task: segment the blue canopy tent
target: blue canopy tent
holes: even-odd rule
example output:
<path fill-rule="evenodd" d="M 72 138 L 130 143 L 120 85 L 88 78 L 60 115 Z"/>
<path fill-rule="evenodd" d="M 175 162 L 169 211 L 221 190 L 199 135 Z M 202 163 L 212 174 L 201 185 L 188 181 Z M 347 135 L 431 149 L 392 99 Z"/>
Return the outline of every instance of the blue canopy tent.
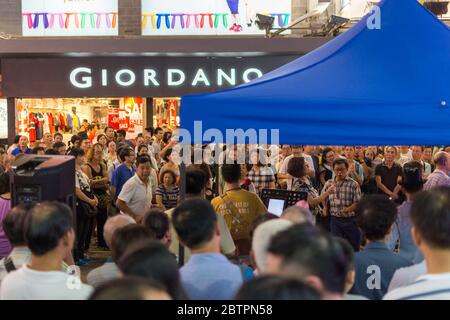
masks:
<path fill-rule="evenodd" d="M 280 134 L 279 143 L 292 144 L 338 145 L 450 145 L 450 29 L 415 0 L 385 0 L 379 5 L 380 11 L 368 15 L 351 29 L 320 48 L 248 84 L 216 93 L 186 96 L 182 98 L 181 117 L 181 127 L 194 134 L 195 121 L 202 121 L 202 131 L 212 128 L 219 130 L 225 137 L 226 129 L 279 129 Z M 194 143 L 207 143 L 211 140 L 200 135 L 192 138 Z M 381 22 L 379 30 L 367 27 L 373 26 Z"/>

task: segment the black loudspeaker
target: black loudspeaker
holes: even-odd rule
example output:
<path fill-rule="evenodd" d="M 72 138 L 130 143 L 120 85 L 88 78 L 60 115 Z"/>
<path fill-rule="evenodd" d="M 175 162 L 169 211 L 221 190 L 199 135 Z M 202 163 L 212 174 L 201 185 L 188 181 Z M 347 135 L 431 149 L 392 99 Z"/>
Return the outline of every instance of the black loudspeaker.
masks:
<path fill-rule="evenodd" d="M 265 30 L 267 35 L 269 33 L 273 26 L 275 18 L 271 16 L 261 15 L 263 14 L 257 14 L 257 17 L 256 24 L 260 30 Z"/>
<path fill-rule="evenodd" d="M 11 203 L 13 207 L 19 204 L 33 204 L 45 201 L 55 201 L 62 202 L 68 205 L 75 214 L 75 158 L 71 156 L 24 155 L 19 157 L 14 161 L 10 175 L 11 193 Z"/>

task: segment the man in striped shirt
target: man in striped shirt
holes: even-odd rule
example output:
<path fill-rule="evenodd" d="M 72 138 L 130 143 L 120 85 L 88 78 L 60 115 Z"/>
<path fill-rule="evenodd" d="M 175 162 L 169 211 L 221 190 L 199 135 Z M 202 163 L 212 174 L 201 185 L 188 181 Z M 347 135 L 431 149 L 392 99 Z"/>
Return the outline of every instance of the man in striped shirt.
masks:
<path fill-rule="evenodd" d="M 450 300 L 450 194 L 450 187 L 440 187 L 429 191 L 422 192 L 416 195 L 411 210 L 411 219 L 413 224 L 413 228 L 412 232 L 414 240 L 424 256 L 428 271 L 425 275 L 421 276 L 411 285 L 391 291 L 383 298 L 386 300 Z"/>
<path fill-rule="evenodd" d="M 429 190 L 436 187 L 441 186 L 450 186 L 450 177 L 447 175 L 450 170 L 450 155 L 446 152 L 441 151 L 435 154 L 434 160 L 436 168 L 433 173 L 429 175 L 423 189 L 425 190 Z"/>

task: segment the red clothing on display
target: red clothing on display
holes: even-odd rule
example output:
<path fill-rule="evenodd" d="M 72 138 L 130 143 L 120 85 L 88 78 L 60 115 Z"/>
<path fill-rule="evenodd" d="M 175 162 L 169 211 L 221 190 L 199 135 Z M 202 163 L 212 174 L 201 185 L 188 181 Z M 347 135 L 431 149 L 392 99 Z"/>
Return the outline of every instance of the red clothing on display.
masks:
<path fill-rule="evenodd" d="M 64 116 L 61 114 L 59 114 L 60 122 L 60 126 L 61 130 L 64 130 L 66 126 L 66 122 Z"/>
<path fill-rule="evenodd" d="M 29 125 L 28 129 L 29 137 L 30 142 L 35 142 L 36 140 L 36 131 L 35 124 L 37 120 L 35 118 L 33 113 L 30 113 L 29 116 Z"/>

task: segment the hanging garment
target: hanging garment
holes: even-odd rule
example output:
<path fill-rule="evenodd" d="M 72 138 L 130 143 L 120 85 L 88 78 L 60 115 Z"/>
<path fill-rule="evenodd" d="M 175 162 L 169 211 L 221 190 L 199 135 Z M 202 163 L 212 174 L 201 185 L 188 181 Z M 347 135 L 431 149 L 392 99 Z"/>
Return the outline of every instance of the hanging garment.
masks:
<path fill-rule="evenodd" d="M 65 130 L 66 125 L 65 124 L 64 116 L 61 112 L 59 115 L 60 124 L 60 128 L 61 130 Z"/>
<path fill-rule="evenodd" d="M 53 136 L 55 132 L 54 123 L 54 119 L 53 114 L 49 113 L 48 114 L 49 122 L 50 134 Z"/>
<path fill-rule="evenodd" d="M 44 134 L 49 133 L 50 133 L 49 117 L 47 113 L 44 113 L 43 116 L 43 132 Z"/>
<path fill-rule="evenodd" d="M 69 113 L 67 116 L 67 127 L 72 128 L 73 128 L 73 124 L 72 117 Z"/>
<path fill-rule="evenodd" d="M 19 135 L 23 135 L 27 134 L 29 125 L 29 121 L 27 109 L 25 107 L 24 108 L 20 102 L 18 105 L 19 116 L 18 127 L 18 133 Z"/>
<path fill-rule="evenodd" d="M 38 119 L 36 130 L 36 138 L 37 140 L 41 140 L 43 138 L 44 132 L 44 118 L 43 114 L 39 113 L 37 115 L 37 121 Z"/>
<path fill-rule="evenodd" d="M 35 120 L 34 115 L 35 114 L 31 113 L 29 115 L 29 125 L 28 129 L 29 139 L 30 142 L 35 142 L 36 140 L 36 135 Z"/>
<path fill-rule="evenodd" d="M 78 129 L 79 129 L 79 120 L 78 116 L 74 114 L 72 117 L 73 127 L 73 128 Z"/>

